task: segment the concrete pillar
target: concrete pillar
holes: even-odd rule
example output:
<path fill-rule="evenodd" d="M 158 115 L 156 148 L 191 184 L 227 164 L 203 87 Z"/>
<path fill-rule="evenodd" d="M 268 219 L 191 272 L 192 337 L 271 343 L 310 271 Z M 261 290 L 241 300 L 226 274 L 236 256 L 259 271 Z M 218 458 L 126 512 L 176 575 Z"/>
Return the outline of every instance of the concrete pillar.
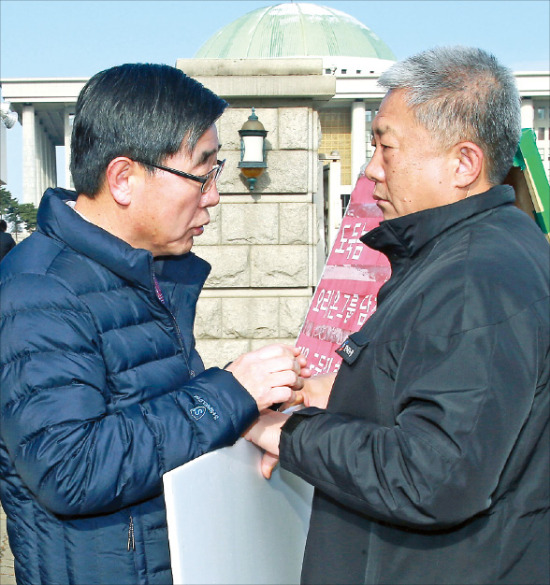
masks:
<path fill-rule="evenodd" d="M 43 183 L 41 186 L 41 194 L 48 188 L 57 186 L 56 173 L 55 146 L 51 138 L 42 126 L 40 126 L 40 132 L 42 136 L 42 145 L 43 153 L 42 157 L 43 163 Z"/>
<path fill-rule="evenodd" d="M 521 106 L 521 122 L 522 128 L 534 128 L 534 109 L 533 100 L 529 98 L 523 98 Z"/>
<path fill-rule="evenodd" d="M 322 161 L 318 161 L 318 183 L 319 187 L 313 195 L 314 211 L 314 216 L 312 224 L 312 228 L 311 241 L 315 243 L 315 256 L 316 254 L 314 282 L 319 282 L 324 268 L 327 256 L 327 239 L 325 231 L 325 200 L 328 195 L 325 191 L 329 187 L 324 185 L 324 166 Z"/>
<path fill-rule="evenodd" d="M 362 167 L 366 161 L 366 109 L 364 100 L 357 100 L 352 103 L 351 120 L 351 186 L 354 187 Z"/>
<path fill-rule="evenodd" d="M 341 181 L 341 167 L 340 156 L 336 153 L 331 153 L 334 157 L 329 164 L 328 209 L 327 219 L 328 227 L 328 247 L 329 253 L 332 248 L 338 232 L 342 219 Z"/>
<path fill-rule="evenodd" d="M 74 113 L 74 106 L 65 107 L 64 118 L 64 136 L 65 158 L 65 181 L 63 187 L 67 189 L 74 189 L 74 185 L 70 171 L 71 145 L 71 140 L 72 128 L 71 117 Z"/>
<path fill-rule="evenodd" d="M 37 181 L 36 172 L 36 138 L 35 115 L 34 105 L 27 104 L 23 106 L 22 118 L 23 140 L 23 203 L 36 203 Z"/>
<path fill-rule="evenodd" d="M 56 158 L 56 148 L 50 136 L 49 138 L 48 143 L 48 186 L 54 187 L 57 186 Z"/>
<path fill-rule="evenodd" d="M 45 137 L 43 129 L 37 119 L 36 122 L 35 128 L 36 140 L 36 162 L 35 166 L 36 172 L 36 189 L 33 202 L 35 206 L 38 206 L 39 200 L 42 194 L 44 193 L 46 180 L 45 173 L 47 162 L 47 158 L 45 146 Z"/>

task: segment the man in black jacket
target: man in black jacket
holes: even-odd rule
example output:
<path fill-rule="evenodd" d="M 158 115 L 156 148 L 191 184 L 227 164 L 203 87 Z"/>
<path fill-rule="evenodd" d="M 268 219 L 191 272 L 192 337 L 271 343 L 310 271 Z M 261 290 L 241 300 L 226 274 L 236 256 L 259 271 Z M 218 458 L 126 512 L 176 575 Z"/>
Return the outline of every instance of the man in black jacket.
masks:
<path fill-rule="evenodd" d="M 316 486 L 302 575 L 302 583 L 390 583 L 394 584 L 549 583 L 549 537 L 550 247 L 533 220 L 514 206 L 513 188 L 501 184 L 511 167 L 520 135 L 520 99 L 512 74 L 483 50 L 456 47 L 428 51 L 391 66 L 378 81 L 389 90 L 373 123 L 373 145 L 377 148 L 365 174 L 376 183 L 374 197 L 386 220 L 361 239 L 367 245 L 386 254 L 392 264 L 392 276 L 379 292 L 377 311 L 360 331 L 350 336 L 339 351 L 344 360 L 338 374 L 309 379 L 302 394 L 306 408 L 290 415 L 273 411 L 263 416 L 246 437 L 266 449 L 263 472 L 268 477 L 278 456 L 282 466 Z"/>
<path fill-rule="evenodd" d="M 7 224 L 5 220 L 1 219 L 0 222 L 0 260 L 2 260 L 7 253 L 13 248 L 14 248 L 16 244 L 11 235 L 6 232 L 7 228 Z"/>

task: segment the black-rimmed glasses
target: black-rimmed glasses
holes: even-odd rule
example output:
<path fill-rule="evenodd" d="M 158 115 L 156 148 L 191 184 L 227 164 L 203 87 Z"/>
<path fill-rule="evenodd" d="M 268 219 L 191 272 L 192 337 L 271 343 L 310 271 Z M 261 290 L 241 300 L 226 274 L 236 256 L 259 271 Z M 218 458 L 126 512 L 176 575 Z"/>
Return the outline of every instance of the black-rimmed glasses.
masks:
<path fill-rule="evenodd" d="M 202 176 L 198 176 L 168 167 L 151 163 L 136 159 L 132 159 L 136 162 L 143 165 L 155 168 L 201 183 L 201 195 L 209 191 L 209 190 L 219 177 L 224 167 L 226 160 L 217 160 L 217 165 L 211 169 L 208 173 Z"/>

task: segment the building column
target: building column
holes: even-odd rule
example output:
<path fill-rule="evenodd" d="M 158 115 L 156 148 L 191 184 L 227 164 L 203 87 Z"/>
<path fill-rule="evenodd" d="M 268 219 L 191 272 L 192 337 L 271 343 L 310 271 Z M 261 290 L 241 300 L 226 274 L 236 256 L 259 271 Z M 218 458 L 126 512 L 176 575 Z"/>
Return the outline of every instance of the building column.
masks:
<path fill-rule="evenodd" d="M 72 117 L 74 114 L 74 106 L 66 106 L 64 114 L 64 138 L 65 160 L 65 171 L 64 188 L 69 189 L 74 189 L 74 185 L 70 171 L 71 147 L 72 121 L 71 115 Z"/>
<path fill-rule="evenodd" d="M 328 230 L 328 253 L 329 255 L 336 239 L 342 220 L 341 178 L 341 165 L 340 156 L 335 150 L 331 155 L 329 168 L 328 201 L 328 211 L 327 216 Z M 353 182 L 352 189 L 355 186 Z"/>
<path fill-rule="evenodd" d="M 521 105 L 521 128 L 534 128 L 534 109 L 533 100 L 529 98 L 523 98 Z"/>
<path fill-rule="evenodd" d="M 353 189 L 358 178 L 361 168 L 366 163 L 366 108 L 364 100 L 357 100 L 352 103 L 351 120 L 351 185 Z"/>
<path fill-rule="evenodd" d="M 37 146 L 37 189 L 35 205 L 38 206 L 41 197 L 47 188 L 56 187 L 55 156 L 55 147 L 50 137 L 42 125 L 39 122 L 36 126 Z"/>
<path fill-rule="evenodd" d="M 44 171 L 46 162 L 44 144 L 44 133 L 39 120 L 35 119 L 36 152 L 35 166 L 36 172 L 36 188 L 33 202 L 35 206 L 37 206 L 41 195 L 44 191 Z"/>
<path fill-rule="evenodd" d="M 50 187 L 57 187 L 57 176 L 56 153 L 56 147 L 51 137 L 48 135 L 48 182 Z"/>
<path fill-rule="evenodd" d="M 22 117 L 23 141 L 23 190 L 22 197 L 24 203 L 31 203 L 36 204 L 37 179 L 36 174 L 36 156 L 37 158 L 36 145 L 35 110 L 33 104 L 25 104 L 23 107 Z"/>

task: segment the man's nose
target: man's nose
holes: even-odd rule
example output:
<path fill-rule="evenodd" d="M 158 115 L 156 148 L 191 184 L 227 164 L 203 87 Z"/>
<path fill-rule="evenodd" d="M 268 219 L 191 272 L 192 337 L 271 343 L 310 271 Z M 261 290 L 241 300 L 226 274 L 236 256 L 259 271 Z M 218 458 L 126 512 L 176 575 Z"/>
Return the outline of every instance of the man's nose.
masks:
<path fill-rule="evenodd" d="M 207 192 L 202 195 L 201 203 L 202 207 L 213 207 L 217 205 L 220 200 L 220 196 L 217 188 L 217 184 L 215 182 Z"/>
<path fill-rule="evenodd" d="M 383 171 L 381 166 L 378 162 L 377 151 L 379 149 L 376 149 L 364 172 L 365 176 L 372 181 L 379 182 L 383 180 Z"/>

